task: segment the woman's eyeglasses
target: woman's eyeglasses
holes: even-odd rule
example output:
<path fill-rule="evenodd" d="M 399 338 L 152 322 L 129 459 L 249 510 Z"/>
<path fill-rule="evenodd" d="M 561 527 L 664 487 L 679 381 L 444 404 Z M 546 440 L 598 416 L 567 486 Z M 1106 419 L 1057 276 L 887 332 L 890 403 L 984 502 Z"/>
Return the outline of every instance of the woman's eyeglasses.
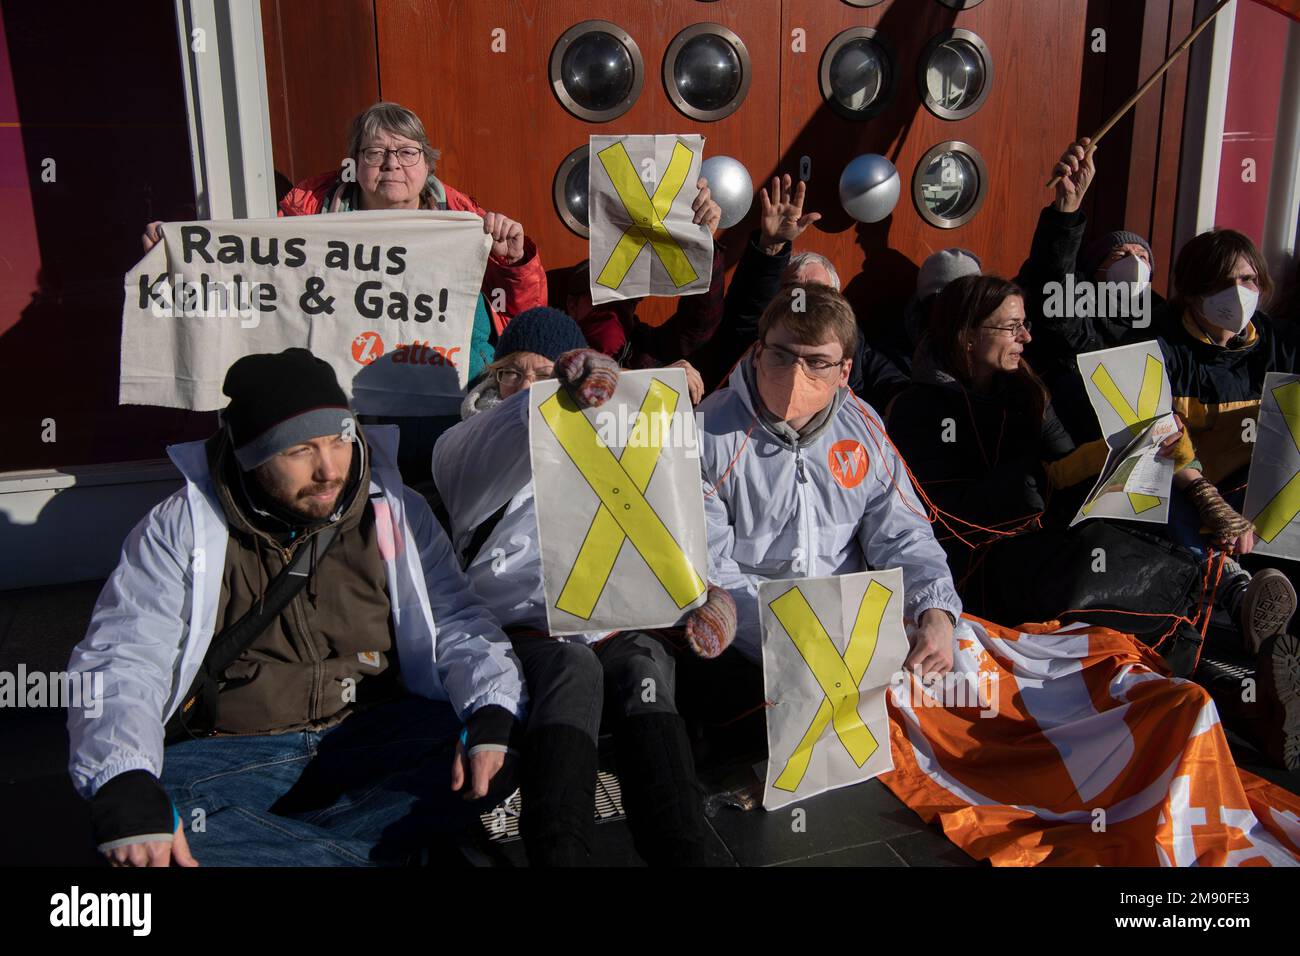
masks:
<path fill-rule="evenodd" d="M 423 154 L 423 150 L 417 147 L 405 147 L 394 149 L 387 149 L 379 147 L 372 147 L 361 150 L 361 157 L 367 166 L 376 167 L 383 165 L 389 152 L 395 154 L 398 162 L 403 167 L 409 167 L 415 165 L 420 159 Z"/>
<path fill-rule="evenodd" d="M 1019 336 L 1021 332 L 1030 333 L 1033 320 L 1026 320 L 1024 322 L 1009 326 L 982 326 L 979 328 L 994 331 L 1007 332 L 1014 338 Z"/>
<path fill-rule="evenodd" d="M 499 386 L 514 387 L 523 383 L 526 379 L 530 378 L 534 381 L 549 379 L 553 377 L 553 368 L 542 371 L 531 370 L 527 371 L 512 367 L 505 367 L 496 370 L 494 374 Z"/>

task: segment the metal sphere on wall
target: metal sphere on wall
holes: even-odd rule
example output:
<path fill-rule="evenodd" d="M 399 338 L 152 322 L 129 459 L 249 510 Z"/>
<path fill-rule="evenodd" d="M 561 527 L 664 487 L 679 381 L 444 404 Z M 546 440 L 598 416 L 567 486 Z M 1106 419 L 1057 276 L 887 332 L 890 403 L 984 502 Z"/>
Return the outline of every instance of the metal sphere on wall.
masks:
<path fill-rule="evenodd" d="M 720 226 L 726 228 L 734 225 L 743 219 L 751 207 L 754 196 L 753 181 L 745 166 L 733 157 L 721 155 L 708 158 L 701 164 L 701 176 L 707 179 L 712 198 L 722 209 Z"/>
<path fill-rule="evenodd" d="M 880 154 L 864 154 L 855 158 L 847 164 L 840 178 L 839 187 L 840 200 L 846 212 L 856 220 L 869 223 L 879 222 L 889 216 L 895 208 L 901 193 L 901 179 L 895 166 L 890 160 Z"/>

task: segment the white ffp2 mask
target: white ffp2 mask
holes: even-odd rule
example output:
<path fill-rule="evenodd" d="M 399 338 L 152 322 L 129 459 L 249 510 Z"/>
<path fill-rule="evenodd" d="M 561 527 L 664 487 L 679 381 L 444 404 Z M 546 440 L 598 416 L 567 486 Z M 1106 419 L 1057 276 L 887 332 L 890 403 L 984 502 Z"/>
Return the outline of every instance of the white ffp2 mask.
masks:
<path fill-rule="evenodd" d="M 1204 297 L 1201 302 L 1201 311 L 1207 321 L 1218 327 L 1238 334 L 1242 332 L 1256 311 L 1259 299 L 1259 293 L 1243 285 L 1235 284 L 1210 296 Z"/>

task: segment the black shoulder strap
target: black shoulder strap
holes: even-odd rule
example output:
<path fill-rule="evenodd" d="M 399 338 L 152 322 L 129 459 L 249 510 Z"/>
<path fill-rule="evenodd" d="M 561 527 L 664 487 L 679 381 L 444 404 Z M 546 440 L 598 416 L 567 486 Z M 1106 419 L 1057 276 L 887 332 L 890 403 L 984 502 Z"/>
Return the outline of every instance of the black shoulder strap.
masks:
<path fill-rule="evenodd" d="M 166 743 L 211 732 L 216 713 L 216 700 L 220 676 L 263 632 L 304 587 L 310 575 L 313 548 L 304 542 L 297 549 L 292 560 L 270 582 L 262 600 L 214 637 L 194 679 L 175 713 L 165 728 Z M 316 561 L 321 559 L 337 537 L 338 527 L 332 523 L 318 532 L 315 544 Z"/>
<path fill-rule="evenodd" d="M 304 587 L 311 571 L 312 549 L 305 540 L 297 549 L 292 559 L 268 585 L 264 598 L 214 638 L 204 659 L 203 666 L 211 675 L 219 676 L 253 643 Z M 316 561 L 321 559 L 337 537 L 337 525 L 331 524 L 318 531 L 315 545 Z"/>
<path fill-rule="evenodd" d="M 508 500 L 504 505 L 478 525 L 475 529 L 466 547 L 460 557 L 462 569 L 466 569 L 477 557 L 483 546 L 503 517 L 510 503 Z"/>

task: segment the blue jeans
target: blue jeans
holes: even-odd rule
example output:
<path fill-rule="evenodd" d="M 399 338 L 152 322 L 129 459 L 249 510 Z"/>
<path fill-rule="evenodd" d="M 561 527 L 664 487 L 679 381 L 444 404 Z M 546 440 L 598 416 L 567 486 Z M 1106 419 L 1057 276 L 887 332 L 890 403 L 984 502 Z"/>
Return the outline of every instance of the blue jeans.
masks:
<path fill-rule="evenodd" d="M 461 725 L 448 703 L 412 696 L 357 713 L 324 732 L 295 732 L 273 735 L 219 736 L 181 742 L 165 748 L 162 783 L 181 817 L 191 852 L 202 866 L 311 866 L 370 865 L 404 862 L 434 839 L 464 827 L 485 808 L 486 801 L 468 802 L 450 790 L 450 766 Z"/>

